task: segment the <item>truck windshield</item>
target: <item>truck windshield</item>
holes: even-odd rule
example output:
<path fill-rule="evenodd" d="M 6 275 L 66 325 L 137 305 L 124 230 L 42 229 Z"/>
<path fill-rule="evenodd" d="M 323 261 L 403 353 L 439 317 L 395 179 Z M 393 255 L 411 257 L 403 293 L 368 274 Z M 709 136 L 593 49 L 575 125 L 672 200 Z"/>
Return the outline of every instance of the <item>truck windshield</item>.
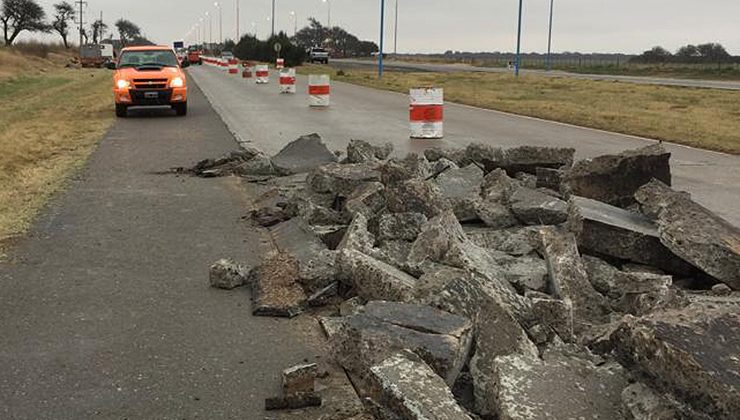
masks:
<path fill-rule="evenodd" d="M 145 67 L 178 67 L 178 62 L 177 58 L 173 52 L 169 50 L 149 50 L 147 51 L 124 51 L 121 56 L 119 63 L 119 68 L 130 67 L 134 67 L 138 68 Z"/>

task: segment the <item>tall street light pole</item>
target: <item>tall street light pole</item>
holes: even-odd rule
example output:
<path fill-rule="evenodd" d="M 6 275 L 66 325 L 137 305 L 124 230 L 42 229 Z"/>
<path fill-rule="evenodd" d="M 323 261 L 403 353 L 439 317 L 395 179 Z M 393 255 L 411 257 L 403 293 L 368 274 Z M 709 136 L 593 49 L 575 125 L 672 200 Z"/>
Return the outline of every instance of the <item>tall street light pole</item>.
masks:
<path fill-rule="evenodd" d="M 272 0 L 272 20 L 271 18 L 272 26 L 272 35 L 274 38 L 275 34 L 275 0 Z"/>
<path fill-rule="evenodd" d="M 518 78 L 519 75 L 521 62 L 521 42 L 522 20 L 523 4 L 523 0 L 519 0 L 519 9 L 518 22 L 517 45 L 516 57 L 515 68 L 515 74 Z"/>
<path fill-rule="evenodd" d="M 240 33 L 241 35 L 240 26 L 240 0 L 235 0 L 236 6 L 236 38 L 235 42 L 239 43 L 240 39 Z"/>
<path fill-rule="evenodd" d="M 398 18 L 399 4 L 399 0 L 396 0 L 395 5 L 395 14 L 394 35 L 394 56 L 397 55 L 398 35 Z"/>
<path fill-rule="evenodd" d="M 294 37 L 297 33 L 298 19 L 297 13 L 295 11 L 291 11 L 290 14 L 293 17 L 294 21 Z"/>
<path fill-rule="evenodd" d="M 385 18 L 385 0 L 381 0 L 381 6 L 380 29 L 380 42 L 378 60 L 378 76 L 380 80 L 383 75 L 383 62 L 384 40 Z"/>
<path fill-rule="evenodd" d="M 214 6 L 218 9 L 219 15 L 219 43 L 223 45 L 223 37 L 222 16 L 222 9 L 217 1 L 216 3 L 215 1 Z"/>
<path fill-rule="evenodd" d="M 550 7 L 549 26 L 548 41 L 547 64 L 547 69 L 549 72 L 552 68 L 552 58 L 551 54 L 552 40 L 553 17 L 554 0 L 550 0 Z"/>
<path fill-rule="evenodd" d="M 211 44 L 212 44 L 212 31 L 213 27 L 212 22 L 212 17 L 209 12 L 206 12 L 206 16 L 208 19 L 208 43 Z"/>
<path fill-rule="evenodd" d="M 327 28 L 330 29 L 331 29 L 331 0 L 322 0 L 323 2 L 327 4 L 328 10 Z"/>

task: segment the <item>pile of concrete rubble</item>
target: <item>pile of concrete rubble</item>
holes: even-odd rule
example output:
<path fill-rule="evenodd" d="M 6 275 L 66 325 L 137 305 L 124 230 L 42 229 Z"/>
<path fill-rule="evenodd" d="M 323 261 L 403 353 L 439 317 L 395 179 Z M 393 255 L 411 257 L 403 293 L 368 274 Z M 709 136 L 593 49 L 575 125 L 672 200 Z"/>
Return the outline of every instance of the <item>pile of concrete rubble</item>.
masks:
<path fill-rule="evenodd" d="M 252 289 L 254 315 L 293 317 L 316 306 L 332 309 L 320 318 L 337 362 L 346 370 L 369 413 L 379 419 L 572 419 L 734 419 L 740 412 L 740 295 L 734 292 L 740 289 L 740 230 L 693 201 L 688 194 L 671 190 L 670 154 L 658 145 L 574 163 L 574 149 L 537 147 L 498 148 L 478 143 L 456 150 L 433 149 L 401 159 L 390 158 L 393 148 L 352 140 L 344 158 L 328 150 L 317 135 L 299 138 L 273 158 L 251 149 L 200 163 L 192 171 L 201 176 L 239 175 L 259 178 L 269 187 L 252 213 L 254 222 L 269 229 L 278 251 L 250 270 L 223 260 L 212 266 L 211 279 L 215 287 L 231 288 L 247 284 Z"/>

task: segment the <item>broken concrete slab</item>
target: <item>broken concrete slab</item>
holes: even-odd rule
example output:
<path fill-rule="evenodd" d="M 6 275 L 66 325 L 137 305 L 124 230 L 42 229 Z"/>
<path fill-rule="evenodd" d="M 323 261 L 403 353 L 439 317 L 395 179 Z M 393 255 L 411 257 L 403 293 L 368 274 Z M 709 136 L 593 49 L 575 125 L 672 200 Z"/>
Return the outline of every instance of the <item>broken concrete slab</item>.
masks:
<path fill-rule="evenodd" d="M 543 227 L 540 231 L 543 247 L 544 256 L 547 263 L 552 292 L 555 297 L 572 302 L 575 320 L 575 329 L 577 334 L 589 326 L 607 322 L 606 315 L 610 312 L 605 300 L 593 287 L 590 282 L 578 250 L 575 235 L 561 228 L 553 227 Z"/>
<path fill-rule="evenodd" d="M 314 133 L 300 137 L 287 145 L 277 154 L 271 158 L 273 166 L 284 175 L 294 174 L 299 173 L 310 172 L 322 165 L 337 161 L 337 156 L 328 149 L 319 135 Z"/>
<path fill-rule="evenodd" d="M 436 162 L 442 159 L 446 159 L 455 163 L 459 166 L 466 166 L 472 162 L 465 157 L 466 153 L 466 150 L 461 148 L 430 148 L 424 150 L 424 155 L 429 162 Z"/>
<path fill-rule="evenodd" d="M 299 262 L 295 257 L 284 253 L 276 253 L 275 255 L 269 256 L 257 267 L 252 272 L 251 278 L 252 286 L 252 313 L 256 316 L 263 316 L 286 317 L 291 318 L 300 314 L 305 306 L 306 296 L 303 290 L 298 284 L 299 276 Z"/>
<path fill-rule="evenodd" d="M 280 252 L 288 253 L 299 261 L 299 281 L 309 293 L 322 289 L 336 280 L 334 267 L 335 253 L 329 250 L 322 240 L 311 227 L 299 218 L 294 218 L 270 229 L 271 236 L 275 245 Z"/>
<path fill-rule="evenodd" d="M 379 164 L 374 162 L 368 162 L 357 164 L 346 164 L 332 163 L 321 166 L 315 170 L 308 176 L 307 181 L 313 191 L 320 193 L 331 193 L 345 197 L 349 196 L 360 186 L 366 183 L 380 181 Z"/>
<path fill-rule="evenodd" d="M 653 145 L 634 150 L 630 150 L 614 155 L 605 155 L 588 160 L 578 161 L 564 176 L 564 187 L 571 194 L 596 200 L 619 207 L 625 208 L 635 203 L 634 194 L 639 188 L 653 179 L 657 179 L 669 185 L 671 184 L 670 155 L 661 145 Z"/>
<path fill-rule="evenodd" d="M 450 169 L 439 174 L 433 182 L 439 189 L 443 197 L 449 200 L 456 215 L 460 221 L 469 221 L 476 220 L 477 216 L 476 212 L 479 199 L 478 194 L 484 174 L 482 170 L 476 165 L 470 165 L 466 167 L 457 169 Z"/>
<path fill-rule="evenodd" d="M 625 364 L 636 369 L 651 379 L 650 384 L 658 389 L 674 394 L 698 411 L 718 420 L 733 420 L 740 411 L 740 358 L 737 353 L 740 348 L 740 312 L 731 306 L 693 304 L 686 308 L 655 313 L 646 317 L 626 319 L 611 337 L 618 355 Z"/>
<path fill-rule="evenodd" d="M 442 195 L 438 188 L 430 183 L 419 179 L 412 179 L 387 186 L 386 195 L 388 211 L 395 213 L 407 213 L 411 212 L 424 214 L 426 217 L 431 218 L 450 208 L 450 204 Z"/>
<path fill-rule="evenodd" d="M 346 369 L 360 378 L 365 378 L 369 372 L 369 368 L 383 360 L 391 354 L 403 349 L 412 350 L 428 363 L 436 373 L 450 386 L 454 383 L 467 359 L 472 344 L 473 334 L 473 324 L 467 319 L 425 305 L 393 302 L 378 301 L 369 303 L 357 313 L 344 319 L 344 325 L 332 341 L 332 348 L 336 359 Z"/>
<path fill-rule="evenodd" d="M 348 285 L 355 288 L 359 296 L 367 300 L 383 300 L 408 302 L 412 300 L 417 279 L 386 263 L 353 249 L 344 249 L 338 252 L 336 263 L 338 279 Z"/>
<path fill-rule="evenodd" d="M 644 384 L 638 382 L 629 385 L 622 392 L 623 411 L 627 420 L 641 420 L 645 419 L 654 420 L 672 420 L 680 418 L 679 413 L 675 406 L 669 399 L 662 395 L 660 395 Z"/>
<path fill-rule="evenodd" d="M 390 156 L 394 149 L 393 144 L 388 142 L 380 146 L 373 145 L 366 141 L 353 139 L 349 143 L 347 149 L 347 163 L 362 163 L 370 161 L 385 160 Z"/>
<path fill-rule="evenodd" d="M 211 287 L 230 290 L 242 286 L 248 282 L 249 270 L 245 267 L 236 263 L 230 259 L 221 259 L 211 265 L 209 273 L 209 279 Z"/>
<path fill-rule="evenodd" d="M 560 224 L 566 222 L 568 218 L 568 204 L 563 201 L 539 191 L 523 187 L 519 187 L 510 196 L 508 200 L 512 213 L 523 223 L 529 225 L 551 225 Z"/>
<path fill-rule="evenodd" d="M 421 232 L 423 227 L 428 221 L 426 216 L 421 213 L 391 213 L 380 216 L 378 227 L 379 237 L 380 241 L 402 240 L 411 242 L 415 241 L 418 236 Z"/>
<path fill-rule="evenodd" d="M 363 253 L 368 254 L 372 251 L 375 241 L 374 235 L 368 231 L 368 220 L 362 213 L 358 213 L 354 217 L 337 249 L 340 250 L 350 249 L 359 251 Z"/>
<path fill-rule="evenodd" d="M 536 324 L 550 328 L 563 342 L 573 342 L 575 338 L 573 309 L 572 302 L 567 300 L 553 299 L 549 297 L 532 297 L 532 310 L 533 316 L 540 324 Z"/>
<path fill-rule="evenodd" d="M 501 268 L 503 278 L 511 284 L 522 294 L 528 290 L 544 292 L 548 291 L 548 270 L 547 265 L 543 259 L 531 256 L 515 257 L 505 254 L 491 251 L 496 262 Z"/>
<path fill-rule="evenodd" d="M 385 188 L 383 184 L 379 182 L 369 182 L 360 185 L 348 196 L 344 206 L 344 211 L 352 217 L 359 213 L 363 214 L 366 218 L 371 218 L 384 209 L 386 205 L 385 192 Z"/>
<path fill-rule="evenodd" d="M 661 243 L 658 230 L 652 222 L 642 215 L 587 198 L 572 196 L 570 202 L 570 210 L 569 229 L 576 233 L 578 240 L 579 247 L 586 252 L 612 257 L 657 267 L 671 273 L 691 276 L 697 270 L 689 264 L 677 257 Z"/>
<path fill-rule="evenodd" d="M 469 240 L 475 244 L 481 247 L 506 253 L 513 256 L 525 256 L 533 253 L 541 247 L 539 233 L 540 226 L 515 227 L 504 229 L 485 228 L 468 226 L 464 226 L 465 233 Z"/>
<path fill-rule="evenodd" d="M 310 393 L 315 391 L 315 381 L 318 374 L 318 365 L 315 363 L 307 363 L 305 364 L 296 365 L 284 370 L 281 375 L 282 381 L 282 390 L 284 396 L 296 395 L 304 393 Z"/>
<path fill-rule="evenodd" d="M 478 217 L 486 226 L 496 229 L 504 229 L 520 225 L 520 221 L 508 206 L 490 198 L 486 198 L 480 202 L 475 210 Z"/>
<path fill-rule="evenodd" d="M 427 364 L 416 355 L 410 352 L 400 352 L 391 355 L 370 369 L 374 392 L 371 398 L 374 402 L 399 419 L 412 420 L 473 420 L 470 416 L 459 406 L 448 386 Z"/>
<path fill-rule="evenodd" d="M 503 168 L 508 173 L 514 175 L 520 172 L 535 175 L 537 168 L 542 168 L 559 169 L 565 167 L 570 167 L 574 162 L 575 149 L 569 148 L 530 146 L 520 146 L 515 148 L 505 149 L 503 153 L 503 160 L 497 167 Z"/>
<path fill-rule="evenodd" d="M 588 255 L 583 255 L 582 260 L 590 282 L 593 287 L 601 294 L 606 297 L 613 300 L 618 300 L 623 296 L 623 292 L 619 289 L 617 277 L 621 274 L 619 269 L 611 265 L 602 259 Z"/>
<path fill-rule="evenodd" d="M 659 181 L 654 180 L 639 189 L 635 196 L 644 212 L 656 220 L 661 243 L 681 258 L 735 290 L 740 290 L 740 229 L 726 221 L 692 200 L 689 194 L 677 192 Z"/>
<path fill-rule="evenodd" d="M 621 393 L 628 383 L 623 369 L 616 363 L 607 363 L 599 367 L 588 360 L 549 352 L 543 360 L 515 354 L 498 358 L 494 361 L 495 381 L 495 405 L 499 420 L 562 419 L 621 419 Z"/>
<path fill-rule="evenodd" d="M 511 195 L 521 184 L 519 181 L 509 177 L 503 169 L 497 169 L 488 173 L 484 178 L 480 185 L 480 196 L 493 202 L 506 203 Z"/>
<path fill-rule="evenodd" d="M 321 396 L 314 392 L 315 393 L 308 393 L 286 396 L 266 398 L 265 403 L 265 411 L 282 410 L 290 410 L 311 407 L 320 407 L 322 404 L 322 400 Z"/>
<path fill-rule="evenodd" d="M 547 188 L 551 189 L 555 191 L 561 191 L 561 188 L 565 172 L 564 170 L 547 168 L 537 167 L 536 170 L 536 186 L 542 188 Z"/>
<path fill-rule="evenodd" d="M 369 255 L 394 267 L 411 274 L 417 273 L 408 266 L 408 257 L 411 251 L 412 243 L 402 240 L 386 240 L 381 242 L 379 246 L 372 249 L 369 253 Z"/>

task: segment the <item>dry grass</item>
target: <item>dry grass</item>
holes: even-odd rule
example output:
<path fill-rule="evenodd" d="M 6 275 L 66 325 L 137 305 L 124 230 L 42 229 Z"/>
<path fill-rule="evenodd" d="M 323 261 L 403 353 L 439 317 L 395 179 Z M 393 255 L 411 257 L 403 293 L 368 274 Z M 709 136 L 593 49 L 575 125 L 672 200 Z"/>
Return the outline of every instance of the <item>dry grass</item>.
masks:
<path fill-rule="evenodd" d="M 740 93 L 733 91 L 645 85 L 602 81 L 595 81 L 528 75 L 519 79 L 507 74 L 453 73 L 406 73 L 388 72 L 380 82 L 373 70 L 351 70 L 337 73 L 334 69 L 321 66 L 304 66 L 300 72 L 326 72 L 333 75 L 336 80 L 377 88 L 407 93 L 410 87 L 435 86 L 444 88 L 446 100 L 470 105 L 610 131 L 646 137 L 740 155 Z"/>
<path fill-rule="evenodd" d="M 62 188 L 69 175 L 82 166 L 98 141 L 113 121 L 111 105 L 111 75 L 103 70 L 83 70 L 67 69 L 44 60 L 47 66 L 43 72 L 27 74 L 23 69 L 34 66 L 41 59 L 25 57 L 2 49 L 2 72 L 7 76 L 0 80 L 0 243 L 25 232 L 39 210 L 46 202 L 50 196 Z M 6 57 L 11 57 L 14 61 L 6 68 Z"/>

